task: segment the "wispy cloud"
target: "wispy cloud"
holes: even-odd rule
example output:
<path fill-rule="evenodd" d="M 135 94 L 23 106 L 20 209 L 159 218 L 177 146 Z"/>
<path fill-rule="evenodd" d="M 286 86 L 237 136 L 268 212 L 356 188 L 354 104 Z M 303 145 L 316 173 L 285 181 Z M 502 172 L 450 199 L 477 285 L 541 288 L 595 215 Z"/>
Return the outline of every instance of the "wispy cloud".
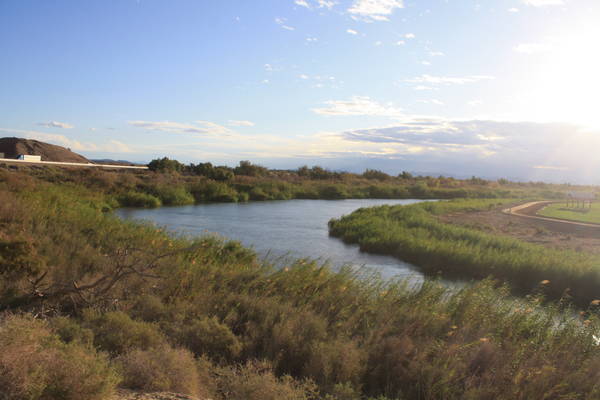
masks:
<path fill-rule="evenodd" d="M 150 130 L 174 133 L 190 133 L 206 135 L 220 135 L 229 134 L 230 130 L 227 128 L 218 124 L 208 121 L 196 121 L 193 123 L 183 123 L 168 121 L 128 121 L 128 124 L 134 127 Z"/>
<path fill-rule="evenodd" d="M 285 30 L 294 31 L 295 29 L 295 28 L 287 24 L 287 19 L 282 17 L 276 17 L 275 19 L 275 23 Z"/>
<path fill-rule="evenodd" d="M 389 21 L 388 16 L 392 14 L 395 9 L 404 7 L 403 0 L 355 0 L 347 12 L 352 15 L 353 19 L 360 19 L 368 22 L 377 21 Z"/>
<path fill-rule="evenodd" d="M 320 115 L 337 116 L 374 116 L 397 117 L 403 115 L 403 110 L 389 104 L 385 105 L 377 102 L 366 96 L 354 96 L 349 100 L 330 100 L 323 103 L 327 106 L 325 107 L 312 109 L 312 111 Z"/>
<path fill-rule="evenodd" d="M 53 128 L 70 129 L 74 128 L 74 126 L 70 124 L 63 122 L 54 121 L 50 121 L 48 122 L 40 122 L 36 124 L 39 126 L 43 126 L 49 128 Z"/>
<path fill-rule="evenodd" d="M 229 126 L 240 127 L 250 127 L 255 126 L 255 123 L 251 121 L 241 120 L 229 120 L 228 123 Z"/>
<path fill-rule="evenodd" d="M 418 84 L 441 85 L 462 85 L 470 83 L 474 83 L 482 81 L 495 79 L 493 76 L 483 75 L 473 75 L 461 77 L 435 76 L 424 74 L 423 75 L 405 80 L 405 82 L 409 83 Z"/>
<path fill-rule="evenodd" d="M 295 4 L 309 9 L 318 8 L 323 8 L 330 9 L 334 7 L 337 3 L 336 1 L 328 0 L 295 0 L 294 2 Z"/>
<path fill-rule="evenodd" d="M 359 33 L 355 30 L 351 29 L 347 29 L 346 32 L 349 34 L 353 35 L 357 35 Z"/>

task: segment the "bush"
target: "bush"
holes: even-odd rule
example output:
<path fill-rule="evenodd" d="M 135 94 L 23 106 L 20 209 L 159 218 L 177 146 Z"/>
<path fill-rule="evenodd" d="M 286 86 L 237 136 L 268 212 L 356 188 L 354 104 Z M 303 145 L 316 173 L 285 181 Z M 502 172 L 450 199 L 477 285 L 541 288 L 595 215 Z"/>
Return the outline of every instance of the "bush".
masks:
<path fill-rule="evenodd" d="M 215 317 L 199 319 L 183 329 L 181 341 L 183 345 L 192 351 L 197 355 L 205 354 L 214 359 L 234 360 L 241 353 L 242 346 L 238 339 L 227 326 L 221 323 Z"/>
<path fill-rule="evenodd" d="M 194 204 L 195 200 L 192 194 L 187 191 L 184 187 L 178 186 L 170 186 L 162 185 L 160 186 L 156 186 L 149 189 L 152 194 L 160 199 L 163 205 L 171 206 L 186 205 Z"/>
<path fill-rule="evenodd" d="M 132 320 L 127 314 L 120 312 L 109 312 L 100 316 L 88 311 L 86 317 L 88 325 L 95 332 L 94 343 L 96 347 L 114 354 L 121 354 L 134 349 L 138 349 L 145 350 L 158 347 L 165 343 L 165 339 L 156 326 L 150 323 Z"/>
<path fill-rule="evenodd" d="M 151 208 L 160 207 L 162 204 L 160 199 L 150 194 L 139 192 L 127 192 L 117 197 L 117 200 L 121 206 L 126 207 L 138 207 Z"/>
<path fill-rule="evenodd" d="M 197 202 L 207 202 L 211 201 L 218 202 L 238 202 L 238 194 L 236 190 L 225 183 L 219 182 L 210 181 L 192 186 L 191 191 L 192 195 Z"/>
<path fill-rule="evenodd" d="M 0 397 L 7 400 L 29 400 L 46 399 L 87 400 L 104 399 L 110 396 L 119 380 L 116 371 L 110 367 L 106 358 L 92 349 L 75 342 L 66 344 L 50 331 L 46 323 L 27 316 L 5 316 L 0 323 L 0 386 L 1 390 Z"/>
<path fill-rule="evenodd" d="M 224 368 L 219 371 L 218 376 L 219 391 L 223 394 L 223 398 L 228 399 L 261 400 L 307 400 L 319 398 L 316 386 L 310 381 L 297 381 L 289 376 L 284 376 L 281 378 L 276 378 L 268 362 L 251 362 L 231 368 Z"/>
<path fill-rule="evenodd" d="M 117 360 L 124 378 L 123 385 L 128 388 L 149 391 L 168 391 L 197 396 L 200 390 L 199 384 L 200 380 L 193 355 L 185 349 L 176 349 L 165 345 L 152 350 L 134 350 L 121 356 Z"/>

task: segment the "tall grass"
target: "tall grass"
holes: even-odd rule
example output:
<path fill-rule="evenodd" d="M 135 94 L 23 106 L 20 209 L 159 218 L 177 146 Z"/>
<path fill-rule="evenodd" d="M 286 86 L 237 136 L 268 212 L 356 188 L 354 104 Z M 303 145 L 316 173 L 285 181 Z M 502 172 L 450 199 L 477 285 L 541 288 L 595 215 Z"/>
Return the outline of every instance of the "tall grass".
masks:
<path fill-rule="evenodd" d="M 347 216 L 329 222 L 330 235 L 342 238 L 346 243 L 359 243 L 361 250 L 392 255 L 417 265 L 430 274 L 440 273 L 451 276 L 482 278 L 489 276 L 506 280 L 519 289 L 527 292 L 538 286 L 541 281 L 549 281 L 545 285 L 545 294 L 553 298 L 570 297 L 584 305 L 600 296 L 600 257 L 586 253 L 554 250 L 538 245 L 527 243 L 507 236 L 495 235 L 439 221 L 435 216 L 452 212 L 488 209 L 506 202 L 494 200 L 458 200 L 446 202 L 426 203 L 405 206 L 384 206 L 358 210 Z"/>
<path fill-rule="evenodd" d="M 367 275 L 349 268 L 336 272 L 309 260 L 299 260 L 280 270 L 258 261 L 254 253 L 238 244 L 211 237 L 193 239 L 173 238 L 155 226 L 121 221 L 102 210 L 111 205 L 105 196 L 73 184 L 51 184 L 17 175 L 0 174 L 0 308 L 17 316 L 0 319 L 0 380 L 7 376 L 20 376 L 13 399 L 43 399 L 49 396 L 26 388 L 40 376 L 53 378 L 53 398 L 74 398 L 56 393 L 77 393 L 77 399 L 96 399 L 110 392 L 120 380 L 123 387 L 147 390 L 174 390 L 213 399 L 243 398 L 248 400 L 271 399 L 469 399 L 596 398 L 599 392 L 600 348 L 594 335 L 598 332 L 597 305 L 593 305 L 577 319 L 571 311 L 545 305 L 536 297 L 516 301 L 506 290 L 487 280 L 452 292 L 435 281 L 426 281 L 422 287 L 411 287 L 404 281 L 385 282 L 375 275 Z M 439 209 L 427 203 L 421 210 L 427 215 Z M 74 379 L 91 384 L 80 391 Z M 37 353 L 34 348 L 47 349 L 48 353 Z"/>

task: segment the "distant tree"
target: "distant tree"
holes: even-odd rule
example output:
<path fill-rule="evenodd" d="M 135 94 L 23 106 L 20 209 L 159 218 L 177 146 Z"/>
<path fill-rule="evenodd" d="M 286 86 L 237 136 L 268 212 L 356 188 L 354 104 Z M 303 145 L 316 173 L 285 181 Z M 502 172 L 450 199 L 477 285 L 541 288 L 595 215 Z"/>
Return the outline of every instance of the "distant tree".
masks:
<path fill-rule="evenodd" d="M 191 163 L 189 168 L 191 173 L 195 175 L 203 176 L 217 181 L 225 181 L 230 180 L 234 178 L 234 174 L 233 169 L 225 166 L 221 166 L 215 167 L 209 162 L 204 163 L 200 163 L 196 165 L 192 164 Z"/>
<path fill-rule="evenodd" d="M 233 171 L 235 175 L 256 176 L 264 176 L 268 174 L 268 169 L 262 166 L 253 164 L 249 161 L 245 160 L 239 162 L 239 166 L 235 167 Z"/>
<path fill-rule="evenodd" d="M 313 179 L 319 179 L 321 180 L 330 179 L 334 177 L 334 173 L 319 166 L 313 166 L 310 171 L 310 177 Z"/>
<path fill-rule="evenodd" d="M 161 158 L 163 159 L 155 159 L 151 161 L 148 165 L 149 170 L 153 171 L 162 172 L 182 172 L 185 166 L 176 160 L 172 160 L 166 157 Z"/>
<path fill-rule="evenodd" d="M 409 180 L 414 178 L 414 176 L 410 173 L 406 171 L 404 171 L 398 175 L 399 178 Z"/>
<path fill-rule="evenodd" d="M 300 176 L 303 177 L 310 177 L 310 169 L 308 168 L 309 167 L 305 165 L 297 169 L 296 173 Z"/>
<path fill-rule="evenodd" d="M 371 169 L 366 169 L 362 176 L 367 179 L 372 180 L 378 180 L 383 181 L 388 179 L 392 177 L 383 171 Z"/>

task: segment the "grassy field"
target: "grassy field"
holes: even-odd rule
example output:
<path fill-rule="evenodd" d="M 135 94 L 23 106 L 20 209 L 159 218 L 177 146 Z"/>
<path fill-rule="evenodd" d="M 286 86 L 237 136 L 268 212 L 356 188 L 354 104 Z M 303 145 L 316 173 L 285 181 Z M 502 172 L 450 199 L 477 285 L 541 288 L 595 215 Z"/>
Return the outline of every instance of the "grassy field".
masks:
<path fill-rule="evenodd" d="M 591 209 L 590 207 L 583 208 L 567 207 L 565 202 L 551 204 L 538 211 L 537 215 L 581 222 L 600 224 L 600 204 L 593 204 Z"/>

